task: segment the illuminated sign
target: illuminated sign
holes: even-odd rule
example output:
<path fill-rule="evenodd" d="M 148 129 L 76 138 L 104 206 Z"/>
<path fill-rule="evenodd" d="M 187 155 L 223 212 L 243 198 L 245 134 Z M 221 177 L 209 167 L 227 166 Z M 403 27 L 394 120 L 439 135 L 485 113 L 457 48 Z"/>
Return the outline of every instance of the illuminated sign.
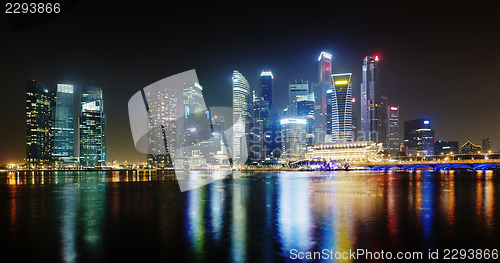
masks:
<path fill-rule="evenodd" d="M 424 123 L 426 125 L 430 124 L 430 121 L 428 120 L 424 120 L 423 124 Z"/>
<path fill-rule="evenodd" d="M 398 107 L 390 107 L 390 110 L 395 111 L 399 110 L 398 109 Z"/>
<path fill-rule="evenodd" d="M 334 83 L 335 85 L 339 85 L 348 84 L 348 81 L 346 80 L 338 80 L 340 81 L 335 81 Z"/>
<path fill-rule="evenodd" d="M 379 56 L 377 54 L 375 57 L 375 61 L 379 61 Z"/>

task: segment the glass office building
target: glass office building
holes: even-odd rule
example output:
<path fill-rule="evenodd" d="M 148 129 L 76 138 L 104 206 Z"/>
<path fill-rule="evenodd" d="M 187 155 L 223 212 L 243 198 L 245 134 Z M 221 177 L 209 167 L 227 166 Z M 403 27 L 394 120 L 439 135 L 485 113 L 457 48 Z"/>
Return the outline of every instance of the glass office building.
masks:
<path fill-rule="evenodd" d="M 57 84 L 56 97 L 56 103 L 53 128 L 54 143 L 52 157 L 56 160 L 62 160 L 74 157 L 74 123 L 73 125 L 74 117 L 74 89 L 73 85 L 63 84 Z"/>
<path fill-rule="evenodd" d="M 352 73 L 343 73 L 341 74 L 332 74 L 333 87 L 331 91 L 332 101 L 332 117 L 331 121 L 332 125 L 332 138 L 333 142 L 342 141 L 353 141 L 352 108 L 352 83 L 351 81 Z"/>
<path fill-rule="evenodd" d="M 79 157 L 81 166 L 86 167 L 96 167 L 105 166 L 106 155 L 105 136 L 105 115 L 103 111 L 103 104 L 102 89 L 95 87 L 85 87 L 81 89 L 80 106 L 79 129 Z"/>
<path fill-rule="evenodd" d="M 26 141 L 27 146 L 26 159 L 28 168 L 35 168 L 38 166 L 51 161 L 52 154 L 53 136 L 52 137 L 53 111 L 55 106 L 54 99 L 54 94 L 48 90 L 44 88 L 37 82 L 34 79 L 26 81 L 26 136 L 27 134 Z"/>

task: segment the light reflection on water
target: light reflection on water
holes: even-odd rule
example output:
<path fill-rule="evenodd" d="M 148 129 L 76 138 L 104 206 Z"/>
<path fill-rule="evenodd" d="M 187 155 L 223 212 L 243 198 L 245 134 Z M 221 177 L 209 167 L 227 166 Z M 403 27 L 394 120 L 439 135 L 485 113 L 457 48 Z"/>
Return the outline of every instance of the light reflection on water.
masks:
<path fill-rule="evenodd" d="M 286 260 L 291 249 L 302 251 L 320 251 L 324 248 L 339 251 L 361 248 L 376 251 L 425 251 L 429 248 L 448 247 L 499 248 L 500 243 L 497 239 L 499 233 L 498 218 L 499 178 L 491 172 L 465 173 L 433 173 L 419 172 L 407 174 L 375 172 L 321 172 L 239 173 L 232 179 L 221 180 L 193 190 L 181 193 L 173 175 L 167 174 L 128 172 L 13 172 L 0 175 L 0 233 L 10 244 L 1 248 L 0 252 L 18 252 L 20 259 L 38 259 L 69 262 L 77 261 L 142 260 L 168 260 L 234 262 L 270 262 Z M 198 184 L 202 177 L 184 182 Z M 34 251 L 29 254 L 21 253 L 26 247 Z"/>

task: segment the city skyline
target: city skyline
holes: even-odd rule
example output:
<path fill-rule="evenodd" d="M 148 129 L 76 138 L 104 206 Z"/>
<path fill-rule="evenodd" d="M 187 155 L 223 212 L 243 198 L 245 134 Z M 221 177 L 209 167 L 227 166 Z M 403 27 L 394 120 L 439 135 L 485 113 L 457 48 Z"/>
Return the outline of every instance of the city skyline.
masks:
<path fill-rule="evenodd" d="M 390 96 L 390 103 L 401 107 L 400 122 L 420 118 L 432 118 L 436 139 L 481 144 L 482 139 L 490 137 L 493 151 L 498 151 L 498 124 L 490 120 L 500 113 L 494 103 L 499 91 L 493 73 L 496 68 L 494 61 L 499 54 L 493 45 L 497 37 L 488 31 L 495 24 L 489 23 L 488 17 L 473 21 L 459 10 L 453 9 L 443 13 L 438 10 L 426 14 L 426 18 L 411 22 L 410 18 L 419 17 L 425 6 L 417 6 L 413 9 L 402 7 L 399 13 L 387 7 L 360 7 L 359 13 L 369 10 L 378 15 L 367 34 L 359 27 L 368 19 L 355 16 L 360 19 L 350 24 L 332 24 L 327 32 L 337 31 L 343 38 L 337 38 L 330 34 L 322 34 L 317 27 L 325 18 L 303 24 L 304 39 L 288 34 L 296 29 L 298 24 L 278 11 L 280 6 L 271 6 L 269 10 L 271 26 L 265 27 L 266 22 L 249 19 L 242 24 L 227 22 L 227 29 L 241 28 L 237 33 L 206 31 L 186 26 L 174 32 L 176 36 L 186 36 L 185 30 L 194 30 L 204 42 L 203 46 L 186 43 L 185 48 L 175 44 L 167 50 L 154 43 L 146 50 L 144 45 L 117 45 L 114 37 L 107 34 L 109 27 L 101 24 L 105 16 L 99 13 L 96 21 L 77 21 L 74 16 L 60 18 L 39 26 L 34 30 L 11 32 L 7 24 L 2 24 L 0 28 L 6 37 L 1 44 L 2 50 L 18 50 L 6 55 L 1 70 L 7 74 L 1 79 L 2 93 L 10 99 L 2 105 L 1 117 L 10 121 L 10 128 L 2 132 L 4 148 L 9 149 L 0 156 L 0 163 L 18 162 L 24 158 L 24 80 L 34 78 L 46 87 L 53 88 L 59 83 L 93 85 L 101 87 L 106 105 L 108 127 L 107 148 L 108 159 L 133 162 L 145 160 L 145 156 L 135 151 L 125 110 L 128 98 L 139 89 L 161 78 L 193 68 L 197 70 L 207 106 L 230 106 L 231 72 L 236 69 L 246 76 L 252 88 L 257 87 L 261 70 L 273 70 L 275 90 L 273 108 L 279 111 L 287 102 L 275 98 L 287 97 L 288 82 L 297 79 L 307 80 L 311 83 L 316 81 L 318 52 L 325 51 L 332 54 L 333 72 L 353 72 L 353 96 L 359 99 L 360 65 L 363 56 L 379 54 L 381 60 L 383 81 L 382 94 Z M 151 25 L 152 21 L 146 20 L 134 26 L 142 30 L 130 30 L 131 37 L 143 37 L 163 29 Z M 125 5 L 118 8 L 126 15 L 116 17 L 116 21 L 132 27 L 134 22 L 126 22 L 127 13 L 132 7 Z M 78 14 L 88 14 L 92 7 L 87 3 L 83 3 L 72 11 Z M 314 17 L 316 6 L 306 6 L 303 11 L 307 18 Z M 33 40 L 49 39 L 45 45 L 33 46 Z M 462 38 L 464 32 L 473 31 L 475 39 Z M 402 25 L 393 25 L 389 18 L 400 18 Z M 276 27 L 281 20 L 292 23 L 285 27 Z M 72 46 L 56 42 L 63 36 Z M 242 18 L 252 18 L 251 12 L 245 12 Z M 100 37 L 103 41 L 94 42 L 94 37 Z M 104 6 L 105 10 L 110 10 L 116 6 Z M 118 40 L 126 38 L 118 32 Z M 95 31 L 83 30 L 83 25 Z M 476 78 L 461 78 L 468 74 Z M 256 33 L 262 33 L 264 37 L 258 38 Z M 197 8 L 196 13 L 206 16 Z M 278 40 L 271 44 L 267 39 Z M 298 40 L 291 45 L 290 39 Z M 167 26 L 164 31 L 173 30 Z M 142 70 L 138 65 L 146 65 Z M 443 22 L 436 26 L 435 21 Z"/>

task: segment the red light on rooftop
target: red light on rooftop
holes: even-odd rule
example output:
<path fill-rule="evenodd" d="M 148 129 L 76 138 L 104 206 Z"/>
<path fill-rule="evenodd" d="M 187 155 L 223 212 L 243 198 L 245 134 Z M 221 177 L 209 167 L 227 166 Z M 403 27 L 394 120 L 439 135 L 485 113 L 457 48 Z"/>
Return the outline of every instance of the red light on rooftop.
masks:
<path fill-rule="evenodd" d="M 32 82 L 35 82 L 35 79 L 32 79 Z"/>

